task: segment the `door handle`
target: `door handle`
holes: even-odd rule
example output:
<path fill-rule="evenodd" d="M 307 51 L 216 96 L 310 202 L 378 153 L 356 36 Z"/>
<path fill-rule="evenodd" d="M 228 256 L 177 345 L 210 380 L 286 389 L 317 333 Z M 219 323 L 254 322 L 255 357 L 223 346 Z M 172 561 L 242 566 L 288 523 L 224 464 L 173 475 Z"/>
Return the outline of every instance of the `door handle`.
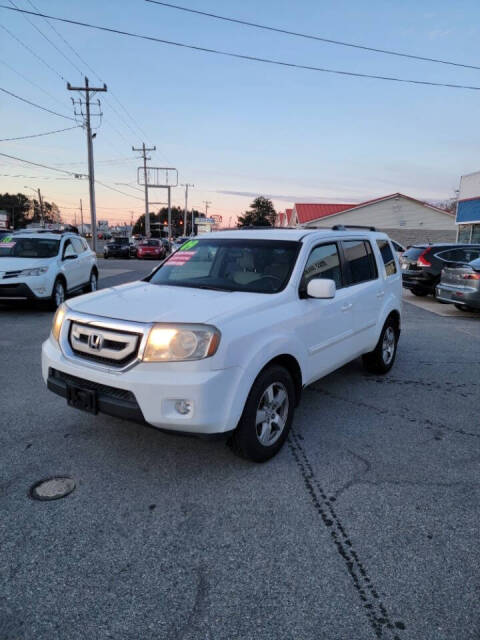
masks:
<path fill-rule="evenodd" d="M 351 304 L 353 303 L 350 303 L 346 304 L 341 307 L 341 311 L 344 312 L 345 312 L 351 309 L 353 305 Z"/>
<path fill-rule="evenodd" d="M 377 298 L 381 298 L 386 294 L 384 293 L 386 292 L 383 291 L 379 292 L 376 294 Z"/>

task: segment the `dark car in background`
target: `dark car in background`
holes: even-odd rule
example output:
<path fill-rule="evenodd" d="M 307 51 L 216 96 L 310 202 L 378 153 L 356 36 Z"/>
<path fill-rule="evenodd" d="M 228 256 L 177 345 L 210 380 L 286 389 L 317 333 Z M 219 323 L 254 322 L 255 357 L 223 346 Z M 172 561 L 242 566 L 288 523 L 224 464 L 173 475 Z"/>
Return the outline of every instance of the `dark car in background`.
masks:
<path fill-rule="evenodd" d="M 400 260 L 402 272 L 402 281 L 403 287 L 409 289 L 415 296 L 425 296 L 432 293 L 436 298 L 436 287 L 440 281 L 442 270 L 453 263 L 465 264 L 480 256 L 480 245 L 448 243 L 443 244 L 420 244 L 409 247 L 403 254 Z"/>
<path fill-rule="evenodd" d="M 106 243 L 104 247 L 104 259 L 111 257 L 130 258 L 130 243 L 128 237 L 116 237 L 111 241 Z"/>
<path fill-rule="evenodd" d="M 162 260 L 166 257 L 167 253 L 165 248 L 162 242 L 158 239 L 149 239 L 141 242 L 137 247 L 137 258 L 142 259 L 151 258 L 155 259 Z"/>
<path fill-rule="evenodd" d="M 436 297 L 443 302 L 452 304 L 453 303 L 457 309 L 464 311 L 480 310 L 480 257 L 466 264 L 459 264 L 451 263 L 452 266 L 448 266 L 443 269 L 440 282 L 436 289 Z"/>

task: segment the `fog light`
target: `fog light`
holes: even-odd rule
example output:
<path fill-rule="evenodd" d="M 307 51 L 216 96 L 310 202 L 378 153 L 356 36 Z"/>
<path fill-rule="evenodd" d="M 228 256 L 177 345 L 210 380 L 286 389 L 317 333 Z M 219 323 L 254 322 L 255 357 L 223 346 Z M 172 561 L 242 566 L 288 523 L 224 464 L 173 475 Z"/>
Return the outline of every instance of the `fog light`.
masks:
<path fill-rule="evenodd" d="M 175 403 L 175 407 L 176 411 L 182 415 L 188 415 L 192 410 L 192 406 L 190 401 L 183 399 L 181 400 L 177 400 Z"/>

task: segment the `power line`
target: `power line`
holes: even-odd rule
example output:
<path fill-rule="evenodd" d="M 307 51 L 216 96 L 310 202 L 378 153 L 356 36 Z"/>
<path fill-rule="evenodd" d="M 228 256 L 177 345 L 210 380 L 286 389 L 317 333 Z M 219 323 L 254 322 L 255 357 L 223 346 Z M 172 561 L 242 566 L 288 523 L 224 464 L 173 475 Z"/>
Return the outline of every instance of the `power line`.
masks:
<path fill-rule="evenodd" d="M 0 139 L 0 142 L 14 141 L 40 137 L 58 133 L 66 131 L 69 131 L 74 129 L 79 128 L 79 125 L 76 126 L 58 130 L 50 131 L 42 133 L 34 134 L 25 136 L 9 138 L 4 139 Z"/>
<path fill-rule="evenodd" d="M 443 83 L 421 80 L 409 79 L 391 76 L 386 76 L 347 71 L 288 62 L 244 54 L 240 54 L 167 40 L 151 36 L 124 31 L 118 29 L 91 24 L 78 21 L 14 8 L 0 5 L 4 9 L 26 13 L 40 17 L 44 17 L 66 23 L 97 30 L 178 47 L 228 57 L 280 66 L 288 68 L 313 71 L 344 76 L 378 80 L 408 84 L 480 91 L 480 86 L 465 85 L 450 83 Z"/>
<path fill-rule="evenodd" d="M 51 23 L 47 18 L 44 18 L 45 22 L 64 43 L 77 57 L 83 65 L 91 71 L 100 82 L 105 82 L 99 75 L 78 52 L 73 46 Z M 142 133 L 142 135 L 146 135 L 133 117 L 115 94 L 110 90 L 112 96 L 120 106 L 135 125 L 138 131 Z M 133 130 L 128 122 L 124 120 L 120 113 L 107 101 L 107 103 L 117 115 L 132 132 L 136 135 L 136 132 Z M 83 73 L 73 61 L 62 53 L 74 68 L 80 71 L 84 75 Z M 27 0 L 34 10 L 38 12 L 39 10 L 31 0 Z M 12 0 L 9 0 L 12 5 Z"/>
<path fill-rule="evenodd" d="M 57 46 L 50 38 L 43 33 L 41 29 L 24 14 L 24 18 L 25 18 L 34 29 L 61 55 L 71 64 L 73 64 L 63 52 Z M 19 10 L 19 8 L 12 0 L 8 0 L 12 6 L 17 10 Z M 77 70 L 81 73 L 81 71 L 77 66 Z M 62 75 L 62 80 L 66 81 L 64 77 Z"/>
<path fill-rule="evenodd" d="M 85 177 L 89 177 L 85 174 L 64 170 L 53 167 L 39 163 L 34 162 L 3 153 L 0 153 L 0 156 L 6 157 L 23 163 L 44 168 L 61 173 L 69 175 L 80 178 Z"/>
<path fill-rule="evenodd" d="M 47 112 L 69 120 L 75 121 L 75 119 L 71 117 L 64 115 L 37 104 L 33 102 L 19 96 L 1 87 L 0 86 L 0 90 L 7 94 L 17 99 L 37 108 Z"/>
<path fill-rule="evenodd" d="M 98 180 L 95 180 L 95 183 L 100 185 L 106 188 L 119 193 L 128 197 L 143 201 L 143 198 L 138 197 L 128 193 L 126 193 L 122 191 L 104 183 Z"/>
<path fill-rule="evenodd" d="M 8 29 L 4 25 L 0 24 L 0 28 L 1 28 L 5 31 L 22 46 L 28 51 L 36 58 L 41 61 L 44 65 L 62 80 L 64 80 L 63 76 L 47 62 L 27 45 L 23 41 L 18 38 Z M 19 9 L 13 9 L 10 7 L 2 7 L 10 10 L 23 11 Z"/>
<path fill-rule="evenodd" d="M 52 94 L 46 90 L 41 86 L 33 81 L 13 67 L 8 63 L 3 60 L 0 60 L 0 64 L 2 64 L 27 82 L 41 91 L 51 99 L 60 105 L 64 108 L 67 106 Z"/>
<path fill-rule="evenodd" d="M 323 42 L 336 45 L 348 47 L 389 55 L 407 58 L 422 61 L 430 62 L 476 70 L 480 70 L 480 66 L 466 64 L 440 59 L 427 57 L 401 52 L 371 47 L 364 45 L 331 39 L 310 34 L 303 33 L 247 21 L 198 10 L 158 0 L 145 0 L 151 3 L 182 11 L 242 25 L 279 33 Z"/>

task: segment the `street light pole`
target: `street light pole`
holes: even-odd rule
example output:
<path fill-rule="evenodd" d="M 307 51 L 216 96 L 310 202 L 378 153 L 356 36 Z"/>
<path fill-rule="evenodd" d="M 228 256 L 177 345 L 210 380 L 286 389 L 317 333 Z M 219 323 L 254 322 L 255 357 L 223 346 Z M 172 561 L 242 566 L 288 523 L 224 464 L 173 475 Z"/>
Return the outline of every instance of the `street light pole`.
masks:
<path fill-rule="evenodd" d="M 196 185 L 192 184 L 186 183 L 184 184 L 180 185 L 185 187 L 185 198 L 184 219 L 184 233 L 186 236 L 187 230 L 187 222 L 188 200 L 188 191 L 189 187 L 193 187 Z M 192 218 L 192 236 L 193 234 L 193 216 Z"/>

